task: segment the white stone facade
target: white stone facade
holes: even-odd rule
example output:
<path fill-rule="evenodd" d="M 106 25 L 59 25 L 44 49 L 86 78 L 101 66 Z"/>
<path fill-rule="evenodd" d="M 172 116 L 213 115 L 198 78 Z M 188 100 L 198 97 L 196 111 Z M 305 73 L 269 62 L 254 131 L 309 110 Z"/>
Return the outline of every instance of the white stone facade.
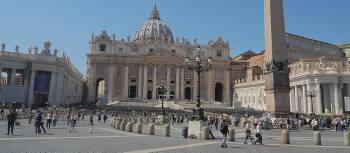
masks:
<path fill-rule="evenodd" d="M 348 60 L 340 47 L 330 44 L 290 34 L 286 34 L 288 47 L 288 55 L 291 64 L 289 64 L 290 72 L 289 76 L 290 82 L 290 112 L 308 113 L 343 114 L 344 112 L 344 97 L 350 96 L 350 71 Z M 255 103 L 257 98 L 266 101 L 264 90 L 265 89 L 263 76 L 253 74 L 256 76 L 248 76 L 235 80 L 235 91 L 234 96 L 237 97 L 235 102 L 241 107 L 257 109 L 258 110 L 265 110 L 266 106 L 265 103 Z M 262 69 L 264 65 L 257 65 Z M 256 79 L 245 79 L 247 78 L 258 78 Z M 311 91 L 314 95 L 310 94 Z"/>
<path fill-rule="evenodd" d="M 84 81 L 82 75 L 70 62 L 69 58 L 64 54 L 60 57 L 57 55 L 59 51 L 55 49 L 51 54 L 50 42 L 45 42 L 44 47 L 41 53 L 38 53 L 38 47 L 28 49 L 28 53 L 20 53 L 17 45 L 14 52 L 10 52 L 5 49 L 5 44 L 2 44 L 2 48 L 0 54 L 0 84 L 1 88 L 0 95 L 0 101 L 4 103 L 10 103 L 15 102 L 22 106 L 31 107 L 45 107 L 47 104 L 51 106 L 54 105 L 64 105 L 82 102 L 83 85 Z"/>
<path fill-rule="evenodd" d="M 157 87 L 161 81 L 165 82 L 169 87 L 166 97 L 174 101 L 195 100 L 199 91 L 200 93 L 202 102 L 209 102 L 219 101 L 230 106 L 231 94 L 229 44 L 219 37 L 214 41 L 209 40 L 208 44 L 198 44 L 195 38 L 192 43 L 185 39 L 178 38 L 174 41 L 170 28 L 163 23 L 160 19 L 158 10 L 154 8 L 148 20 L 138 29 L 134 40 L 129 36 L 125 39 L 118 39 L 116 35 L 108 35 L 106 31 L 102 31 L 98 36 L 92 36 L 89 43 L 87 79 L 88 83 L 88 101 L 98 101 L 108 103 L 122 101 L 126 102 L 133 101 L 141 102 L 150 101 L 158 101 L 159 95 Z M 192 70 L 188 70 L 184 59 L 189 56 L 194 62 L 194 57 L 199 53 L 205 64 L 210 56 L 213 60 L 212 70 L 208 72 L 202 72 L 200 80 L 200 89 L 198 89 L 197 74 Z M 102 94 L 96 91 L 103 83 L 105 91 Z M 200 51 L 196 51 L 197 46 L 200 46 Z"/>

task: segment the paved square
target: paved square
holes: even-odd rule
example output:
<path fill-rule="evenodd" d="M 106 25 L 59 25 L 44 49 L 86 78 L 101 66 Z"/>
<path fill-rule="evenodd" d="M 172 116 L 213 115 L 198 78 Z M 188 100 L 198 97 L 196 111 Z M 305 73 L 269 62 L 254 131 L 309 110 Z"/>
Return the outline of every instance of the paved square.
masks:
<path fill-rule="evenodd" d="M 181 126 L 176 126 L 171 128 L 171 137 L 162 137 L 162 127 L 156 125 L 155 136 L 146 135 L 147 126 L 143 125 L 143 134 L 138 134 L 117 130 L 110 127 L 108 123 L 105 124 L 96 122 L 93 128 L 93 133 L 90 135 L 88 131 L 88 125 L 87 121 L 79 121 L 77 125 L 75 133 L 69 133 L 65 121 L 59 121 L 57 127 L 53 128 L 47 129 L 47 134 L 43 135 L 35 135 L 33 126 L 28 124 L 26 120 L 21 120 L 21 126 L 15 126 L 15 136 L 6 136 L 7 124 L 4 120 L 0 122 L 0 144 L 1 152 L 105 152 L 144 153 L 148 152 L 181 153 L 185 152 L 192 153 L 214 153 L 237 152 L 241 153 L 260 152 L 264 153 L 279 152 L 293 153 L 298 152 L 323 153 L 333 152 L 336 153 L 348 152 L 350 148 L 343 146 L 343 141 L 342 132 L 327 131 L 322 133 L 322 146 L 314 146 L 312 142 L 312 131 L 305 129 L 298 132 L 291 132 L 291 145 L 281 145 L 279 138 L 280 130 L 263 130 L 264 146 L 254 145 L 249 144 L 245 146 L 242 142 L 244 141 L 243 134 L 241 129 L 236 129 L 236 142 L 230 142 L 229 147 L 224 149 L 220 147 L 221 136 L 218 130 L 214 133 L 218 139 L 205 141 L 181 138 Z"/>

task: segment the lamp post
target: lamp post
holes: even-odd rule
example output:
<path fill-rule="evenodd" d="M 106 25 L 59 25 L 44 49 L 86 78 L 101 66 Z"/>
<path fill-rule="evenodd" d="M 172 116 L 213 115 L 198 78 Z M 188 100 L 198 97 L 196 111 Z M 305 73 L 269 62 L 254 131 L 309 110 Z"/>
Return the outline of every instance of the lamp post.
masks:
<path fill-rule="evenodd" d="M 165 84 L 163 80 L 162 80 L 157 87 L 158 89 L 161 93 L 161 99 L 160 97 L 162 105 L 161 106 L 162 114 L 163 116 L 167 114 L 165 114 L 164 105 L 164 97 L 166 94 L 168 90 L 168 85 Z"/>
<path fill-rule="evenodd" d="M 305 93 L 307 97 L 310 97 L 311 101 L 311 113 L 313 114 L 314 113 L 313 104 L 313 98 L 317 96 L 317 91 L 313 90 L 306 90 Z"/>
<path fill-rule="evenodd" d="M 186 57 L 185 62 L 187 64 L 187 68 L 188 70 L 192 70 L 196 72 L 198 77 L 197 81 L 198 86 L 197 95 L 197 100 L 196 98 L 197 104 L 196 103 L 197 110 L 195 111 L 198 111 L 199 119 L 203 121 L 204 119 L 204 109 L 199 106 L 201 106 L 200 95 L 200 73 L 203 72 L 207 71 L 207 72 L 211 70 L 212 63 L 212 59 L 210 56 L 207 60 L 207 64 L 205 64 L 201 61 L 204 59 L 201 59 L 200 54 L 200 46 L 197 46 L 197 55 L 196 55 L 194 64 L 191 63 L 191 59 L 188 57 Z M 194 111 L 193 114 L 194 116 Z"/>

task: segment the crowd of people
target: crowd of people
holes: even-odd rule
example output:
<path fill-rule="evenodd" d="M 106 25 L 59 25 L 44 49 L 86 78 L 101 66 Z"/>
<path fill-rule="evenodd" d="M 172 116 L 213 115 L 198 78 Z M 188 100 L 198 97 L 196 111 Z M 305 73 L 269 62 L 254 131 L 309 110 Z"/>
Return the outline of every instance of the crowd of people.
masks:
<path fill-rule="evenodd" d="M 309 128 L 313 130 L 323 130 L 346 131 L 350 129 L 350 116 L 322 116 L 313 114 L 303 115 L 296 113 L 292 115 L 289 115 L 283 118 L 272 118 L 270 113 L 265 113 L 261 115 L 253 114 L 254 115 L 244 114 L 233 114 L 229 115 L 224 113 L 218 114 L 213 113 L 209 114 L 206 114 L 206 120 L 210 138 L 216 139 L 215 131 L 220 131 L 222 135 L 222 142 L 221 147 L 227 147 L 227 137 L 230 131 L 229 126 L 243 128 L 245 135 L 244 144 L 248 144 L 249 139 L 252 144 L 263 144 L 262 133 L 262 129 L 277 128 L 286 129 L 290 131 L 297 131 L 301 129 Z M 79 109 L 67 109 L 51 108 L 43 110 L 20 111 L 16 110 L 8 111 L 1 110 L 0 116 L 6 116 L 8 123 L 8 128 L 7 135 L 11 134 L 14 135 L 14 127 L 17 123 L 19 119 L 27 118 L 29 124 L 33 125 L 35 134 L 46 134 L 46 129 L 55 128 L 58 121 L 66 121 L 67 128 L 69 133 L 75 133 L 77 124 L 80 120 L 84 120 L 86 115 L 88 115 L 88 131 L 91 135 L 94 124 L 94 115 L 96 115 L 96 122 L 106 123 L 108 116 L 114 117 L 118 117 L 119 113 L 125 116 L 151 117 L 153 120 L 163 113 L 159 112 L 124 112 L 108 111 L 110 112 L 94 110 L 86 111 Z M 164 117 L 168 118 L 169 123 L 174 126 L 185 126 L 192 118 L 190 114 L 172 112 L 174 113 L 169 113 Z"/>

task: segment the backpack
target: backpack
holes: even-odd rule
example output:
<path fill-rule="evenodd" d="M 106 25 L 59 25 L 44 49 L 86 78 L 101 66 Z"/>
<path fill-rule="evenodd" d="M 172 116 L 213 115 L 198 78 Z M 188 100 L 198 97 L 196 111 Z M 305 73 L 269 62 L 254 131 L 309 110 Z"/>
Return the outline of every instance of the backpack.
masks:
<path fill-rule="evenodd" d="M 226 129 L 225 126 L 227 125 L 221 125 L 220 130 L 221 133 L 226 133 Z"/>

